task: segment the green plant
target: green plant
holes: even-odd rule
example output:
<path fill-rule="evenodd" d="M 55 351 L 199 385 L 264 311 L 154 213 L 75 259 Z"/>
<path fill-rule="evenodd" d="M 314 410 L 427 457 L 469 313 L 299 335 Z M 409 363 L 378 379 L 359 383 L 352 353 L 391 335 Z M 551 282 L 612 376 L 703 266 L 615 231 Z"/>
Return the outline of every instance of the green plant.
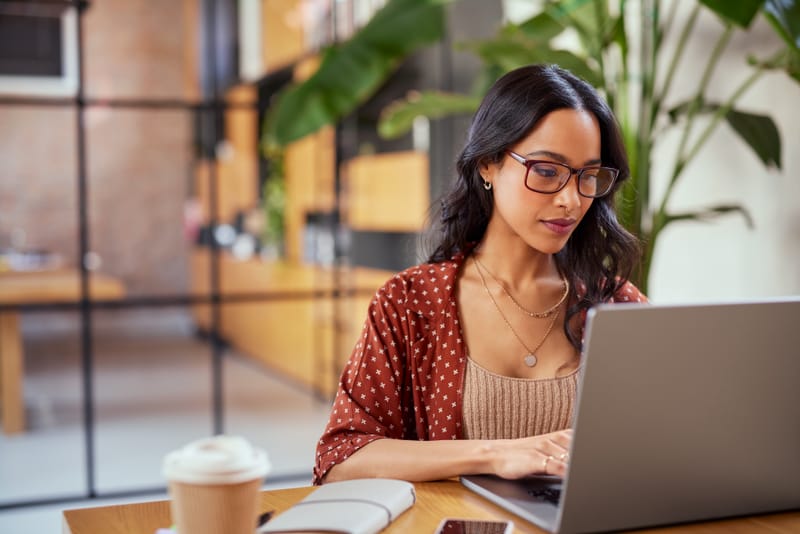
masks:
<path fill-rule="evenodd" d="M 558 63 L 601 89 L 620 121 L 630 161 L 632 178 L 619 194 L 620 220 L 644 242 L 644 258 L 634 281 L 647 293 L 649 274 L 658 237 L 669 224 L 683 220 L 705 220 L 729 213 L 739 213 L 752 225 L 747 209 L 737 204 L 714 205 L 698 211 L 676 213 L 668 210 L 669 200 L 687 165 L 695 158 L 723 120 L 752 148 L 765 165 L 781 167 L 781 141 L 772 118 L 743 111 L 736 107 L 743 93 L 767 71 L 781 69 L 800 83 L 800 0 L 696 0 L 687 23 L 681 28 L 674 27 L 678 0 L 668 3 L 662 0 L 545 0 L 539 13 L 522 23 L 505 25 L 491 40 L 459 44 L 482 58 L 483 70 L 468 96 L 434 92 L 419 92 L 386 108 L 378 129 L 387 138 L 406 132 L 415 116 L 437 117 L 473 111 L 491 82 L 506 71 L 531 63 Z M 708 87 L 730 38 L 736 30 L 749 27 L 760 12 L 768 19 L 784 44 L 767 58 L 745 57 L 751 74 L 720 103 L 708 98 Z M 702 9 L 715 13 L 720 21 L 719 37 L 709 52 L 705 68 L 688 102 L 667 106 L 672 84 Z M 653 150 L 665 128 L 680 128 L 679 146 L 672 162 L 667 191 L 656 199 L 651 188 Z M 567 30 L 577 36 L 578 50 L 561 48 L 553 44 Z M 663 43 L 670 32 L 678 32 L 675 50 L 667 58 Z M 312 123 L 300 100 L 291 107 L 302 112 L 292 117 L 297 121 Z M 639 7 L 640 19 L 632 22 L 626 15 L 631 7 Z M 353 108 L 337 114 L 329 114 L 332 123 Z M 309 84 L 296 92 L 321 90 Z M 323 98 L 337 100 L 335 95 L 327 92 Z M 379 21 L 391 26 L 390 18 Z"/>
<path fill-rule="evenodd" d="M 333 44 L 322 50 L 319 68 L 311 77 L 301 83 L 290 84 L 277 95 L 276 102 L 271 105 L 262 125 L 261 142 L 262 152 L 270 163 L 270 171 L 262 191 L 262 201 L 266 222 L 263 238 L 265 242 L 275 244 L 279 250 L 283 250 L 285 198 L 284 154 L 287 145 L 339 120 L 373 95 L 405 57 L 422 47 L 440 40 L 444 29 L 444 5 L 450 0 L 390 0 L 367 24 L 348 40 Z"/>
<path fill-rule="evenodd" d="M 390 0 L 372 18 L 368 23 L 346 41 L 333 44 L 322 51 L 320 67 L 309 79 L 289 86 L 279 94 L 276 103 L 271 107 L 263 125 L 262 146 L 268 156 L 290 143 L 316 131 L 323 126 L 334 123 L 349 113 L 372 96 L 407 56 L 422 47 L 441 40 L 444 29 L 444 5 L 452 0 Z"/>

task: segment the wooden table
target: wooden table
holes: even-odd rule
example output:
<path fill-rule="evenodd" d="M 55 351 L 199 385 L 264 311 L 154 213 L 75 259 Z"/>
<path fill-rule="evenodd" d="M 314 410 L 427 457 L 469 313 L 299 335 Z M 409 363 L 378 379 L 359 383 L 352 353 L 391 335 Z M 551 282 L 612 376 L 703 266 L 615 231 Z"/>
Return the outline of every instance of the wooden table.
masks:
<path fill-rule="evenodd" d="M 443 517 L 510 520 L 514 522 L 516 534 L 540 534 L 544 531 L 495 505 L 460 485 L 456 480 L 416 483 L 417 502 L 382 532 L 389 534 L 410 533 L 432 534 Z M 169 500 L 140 503 L 69 510 L 63 512 L 63 534 L 152 534 L 159 528 L 170 526 Z M 655 529 L 640 532 L 672 534 L 672 533 L 699 534 L 748 533 L 787 534 L 800 532 L 800 512 L 793 512 L 710 522 Z M 311 486 L 261 492 L 261 512 L 272 510 L 278 513 L 288 508 L 314 490 Z"/>
<path fill-rule="evenodd" d="M 7 435 L 25 431 L 25 414 L 23 390 L 24 368 L 24 357 L 19 326 L 19 311 L 12 309 L 0 310 L 0 417 L 2 417 L 3 430 Z M 76 270 L 57 270 L 21 272 L 12 271 L 0 272 L 0 305 L 22 305 L 50 303 L 78 302 L 81 296 L 80 277 Z M 116 300 L 124 297 L 125 292 L 122 284 L 118 279 L 92 272 L 90 276 L 90 295 L 93 300 Z"/>

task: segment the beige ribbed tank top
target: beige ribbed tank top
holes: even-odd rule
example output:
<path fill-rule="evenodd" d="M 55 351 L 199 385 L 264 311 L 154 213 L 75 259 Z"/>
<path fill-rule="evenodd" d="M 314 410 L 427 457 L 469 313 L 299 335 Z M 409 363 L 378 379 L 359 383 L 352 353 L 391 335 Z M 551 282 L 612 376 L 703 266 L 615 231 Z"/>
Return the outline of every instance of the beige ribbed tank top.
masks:
<path fill-rule="evenodd" d="M 463 392 L 463 426 L 465 439 L 512 439 L 542 434 L 569 428 L 571 424 L 577 388 L 577 370 L 565 376 L 549 379 L 528 379 L 508 377 L 493 373 L 467 358 Z"/>

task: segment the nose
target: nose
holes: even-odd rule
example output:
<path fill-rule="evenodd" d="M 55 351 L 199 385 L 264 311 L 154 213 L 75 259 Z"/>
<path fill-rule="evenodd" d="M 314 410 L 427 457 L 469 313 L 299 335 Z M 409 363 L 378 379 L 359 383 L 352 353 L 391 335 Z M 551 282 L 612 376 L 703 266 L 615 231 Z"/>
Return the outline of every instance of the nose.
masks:
<path fill-rule="evenodd" d="M 581 197 L 578 191 L 578 178 L 576 172 L 572 171 L 570 175 L 570 178 L 563 188 L 555 194 L 554 200 L 558 206 L 566 208 L 568 213 L 577 209 L 580 205 L 581 201 Z"/>

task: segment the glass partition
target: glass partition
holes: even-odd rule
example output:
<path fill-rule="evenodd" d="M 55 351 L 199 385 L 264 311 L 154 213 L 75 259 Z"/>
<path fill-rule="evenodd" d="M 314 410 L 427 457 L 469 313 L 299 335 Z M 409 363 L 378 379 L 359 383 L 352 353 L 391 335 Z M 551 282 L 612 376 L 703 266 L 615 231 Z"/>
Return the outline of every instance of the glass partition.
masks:
<path fill-rule="evenodd" d="M 212 434 L 212 377 L 211 352 L 207 342 L 196 334 L 192 321 L 185 307 L 161 307 L 157 308 L 112 309 L 96 311 L 94 327 L 95 351 L 95 428 L 97 488 L 101 494 L 165 487 L 165 481 L 161 472 L 161 462 L 166 453 L 191 441 Z"/>
<path fill-rule="evenodd" d="M 0 439 L 0 504 L 74 497 L 85 494 L 87 486 L 86 472 L 85 437 L 83 430 L 83 404 L 80 314 L 75 311 L 7 311 L 1 311 L 3 351 L 0 355 L 3 359 L 3 427 Z M 19 352 L 9 350 L 9 337 L 16 337 L 19 343 Z M 10 373 L 12 359 L 16 360 L 18 373 Z M 0 272 L 0 286 L 6 275 Z M 13 428 L 8 427 L 14 421 L 20 422 Z M 16 319 L 9 327 L 9 318 Z"/>
<path fill-rule="evenodd" d="M 94 255 L 94 269 L 122 280 L 128 298 L 184 295 L 188 290 L 188 272 L 190 237 L 185 227 L 185 212 L 190 192 L 192 149 L 191 114 L 188 110 L 176 109 L 119 108 L 95 106 L 86 110 L 88 187 L 88 216 L 91 230 L 90 245 Z"/>

